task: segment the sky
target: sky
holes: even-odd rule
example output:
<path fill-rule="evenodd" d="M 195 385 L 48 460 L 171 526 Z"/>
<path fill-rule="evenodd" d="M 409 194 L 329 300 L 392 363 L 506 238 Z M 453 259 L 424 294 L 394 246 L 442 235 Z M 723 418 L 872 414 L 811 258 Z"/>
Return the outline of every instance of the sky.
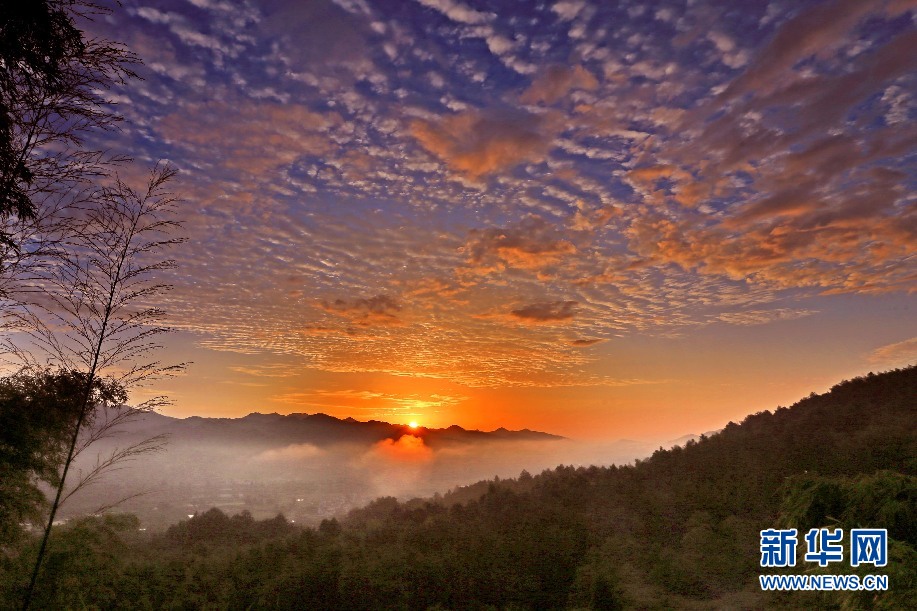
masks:
<path fill-rule="evenodd" d="M 160 159 L 175 165 L 187 241 L 171 253 L 180 264 L 163 303 L 177 332 L 168 337 L 162 359 L 193 362 L 184 375 L 142 392 L 167 392 L 174 401 L 166 414 L 238 417 L 253 412 L 302 412 L 438 426 L 531 428 L 578 438 L 668 438 L 714 430 L 751 413 L 784 405 L 850 377 L 917 362 L 917 195 L 917 2 L 910 0 L 588 2 L 584 1 L 366 0 L 129 0 L 87 26 L 88 32 L 123 42 L 143 60 L 136 79 L 110 92 L 126 121 L 119 132 L 93 136 L 96 143 L 136 158 L 122 173 L 135 180 Z"/>

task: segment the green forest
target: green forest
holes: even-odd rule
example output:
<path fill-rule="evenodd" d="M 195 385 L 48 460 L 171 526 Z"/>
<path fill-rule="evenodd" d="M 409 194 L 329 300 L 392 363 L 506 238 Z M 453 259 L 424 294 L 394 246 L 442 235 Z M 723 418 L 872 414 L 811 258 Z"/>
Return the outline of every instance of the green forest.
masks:
<path fill-rule="evenodd" d="M 340 521 L 326 520 L 316 529 L 298 527 L 281 516 L 260 522 L 245 514 L 228 516 L 215 508 L 174 525 L 165 532 L 146 534 L 132 515 L 111 514 L 74 521 L 54 530 L 34 608 L 115 609 L 484 609 L 769 608 L 904 609 L 917 607 L 917 436 L 914 427 L 917 366 L 842 382 L 823 395 L 813 395 L 788 408 L 754 414 L 710 437 L 658 452 L 636 464 L 604 468 L 561 466 L 534 476 L 524 472 L 518 478 L 482 482 L 430 500 L 381 498 Z M 761 592 L 757 574 L 813 570 L 803 562 L 792 569 L 761 569 L 758 531 L 776 527 L 812 528 L 820 526 L 886 528 L 889 536 L 888 563 L 883 569 L 839 563 L 821 571 L 887 574 L 890 586 L 886 592 Z M 38 540 L 28 536 L 3 551 L 2 592 L 3 608 L 17 608 Z"/>

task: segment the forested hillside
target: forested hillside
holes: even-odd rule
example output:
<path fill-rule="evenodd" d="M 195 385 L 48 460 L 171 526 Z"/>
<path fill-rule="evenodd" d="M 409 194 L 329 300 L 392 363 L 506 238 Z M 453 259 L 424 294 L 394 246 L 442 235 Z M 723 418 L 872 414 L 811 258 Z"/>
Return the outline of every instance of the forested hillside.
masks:
<path fill-rule="evenodd" d="M 917 608 L 917 366 L 842 382 L 826 394 L 809 396 L 791 407 L 755 414 L 711 437 L 664 451 L 634 465 L 605 468 L 560 467 L 543 473 L 478 485 L 482 495 L 460 504 L 449 494 L 432 501 L 380 499 L 341 521 L 325 521 L 317 530 L 301 529 L 280 518 L 260 523 L 245 515 L 228 517 L 216 509 L 175 525 L 163 534 L 147 536 L 129 516 L 89 518 L 57 531 L 45 571 L 56 586 L 39 592 L 36 607 L 111 608 L 467 609 L 636 608 Z M 759 530 L 775 527 L 809 528 L 814 526 L 888 528 L 890 542 L 888 566 L 870 572 L 890 575 L 888 592 L 773 593 L 759 590 Z M 13 607 L 30 551 L 4 559 L 3 597 Z M 835 573 L 856 573 L 846 562 L 829 568 Z M 791 571 L 807 570 L 802 562 Z"/>

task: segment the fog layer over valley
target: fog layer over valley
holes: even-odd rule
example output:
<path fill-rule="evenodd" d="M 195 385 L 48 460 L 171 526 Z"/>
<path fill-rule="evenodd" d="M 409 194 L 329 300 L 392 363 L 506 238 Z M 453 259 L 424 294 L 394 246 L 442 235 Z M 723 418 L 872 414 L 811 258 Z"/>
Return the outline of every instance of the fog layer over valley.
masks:
<path fill-rule="evenodd" d="M 167 441 L 162 452 L 143 455 L 104 476 L 69 501 L 62 513 L 63 519 L 93 512 L 116 503 L 120 511 L 136 512 L 145 528 L 160 529 L 213 506 L 232 514 L 247 510 L 260 519 L 281 513 L 297 523 L 314 524 L 385 495 L 401 498 L 430 497 L 485 479 L 515 477 L 525 470 L 534 473 L 560 465 L 625 464 L 650 454 L 660 444 L 628 440 L 600 443 L 586 443 L 532 430 L 510 431 L 502 428 L 489 432 L 466 430 L 458 426 L 441 429 L 339 419 L 322 414 L 251 414 L 239 419 L 190 417 L 182 420 L 151 412 L 121 427 L 118 433 L 96 444 L 76 465 L 84 472 L 116 450 L 162 434 Z"/>

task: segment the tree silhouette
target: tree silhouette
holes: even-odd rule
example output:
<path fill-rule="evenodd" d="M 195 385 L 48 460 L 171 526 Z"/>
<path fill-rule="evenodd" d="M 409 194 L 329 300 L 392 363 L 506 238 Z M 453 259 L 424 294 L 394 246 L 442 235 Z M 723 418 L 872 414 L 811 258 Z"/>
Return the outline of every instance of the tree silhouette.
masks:
<path fill-rule="evenodd" d="M 79 402 L 82 389 L 86 386 L 85 376 L 79 372 L 46 370 L 34 372 L 24 370 L 0 380 L 0 539 L 5 545 L 15 543 L 22 531 L 21 523 L 27 521 L 35 522 L 41 519 L 41 509 L 46 505 L 45 496 L 38 484 L 42 481 L 57 486 L 67 437 L 81 407 Z M 119 405 L 126 400 L 119 386 L 98 379 L 92 392 L 92 405 Z"/>
<path fill-rule="evenodd" d="M 174 234 L 180 225 L 175 218 L 176 200 L 164 187 L 176 170 L 160 165 L 153 170 L 145 190 L 138 192 L 119 180 L 111 187 L 97 189 L 94 198 L 72 210 L 70 235 L 53 250 L 43 265 L 33 266 L 27 275 L 19 279 L 5 312 L 6 339 L 2 343 L 9 358 L 36 372 L 51 367 L 78 373 L 83 379 L 67 437 L 61 471 L 24 605 L 29 607 L 55 516 L 62 502 L 116 464 L 161 447 L 163 439 L 155 438 L 114 451 L 111 455 L 98 458 L 96 464 L 70 485 L 67 480 L 75 458 L 94 442 L 110 434 L 119 424 L 168 403 L 165 397 L 155 397 L 130 408 L 123 405 L 127 392 L 179 371 L 184 365 L 164 365 L 151 356 L 158 347 L 158 336 L 169 329 L 161 323 L 165 312 L 153 302 L 171 287 L 159 280 L 162 272 L 175 266 L 172 260 L 164 257 L 166 249 L 183 240 Z M 122 390 L 121 403 L 99 400 L 93 391 L 101 385 Z"/>
<path fill-rule="evenodd" d="M 108 174 L 111 163 L 120 160 L 101 151 L 84 149 L 81 137 L 91 129 L 109 129 L 121 119 L 111 110 L 113 102 L 104 95 L 113 85 L 135 75 L 130 68 L 138 59 L 122 46 L 106 40 L 87 38 L 75 25 L 74 18 L 89 18 L 109 11 L 92 3 L 75 0 L 32 0 L 28 2 L 5 3 L 0 14 L 0 218 L 6 225 L 0 229 L 0 243 L 8 249 L 16 250 L 21 243 L 17 223 L 34 219 L 47 199 L 51 202 L 70 193 L 74 184 Z"/>

